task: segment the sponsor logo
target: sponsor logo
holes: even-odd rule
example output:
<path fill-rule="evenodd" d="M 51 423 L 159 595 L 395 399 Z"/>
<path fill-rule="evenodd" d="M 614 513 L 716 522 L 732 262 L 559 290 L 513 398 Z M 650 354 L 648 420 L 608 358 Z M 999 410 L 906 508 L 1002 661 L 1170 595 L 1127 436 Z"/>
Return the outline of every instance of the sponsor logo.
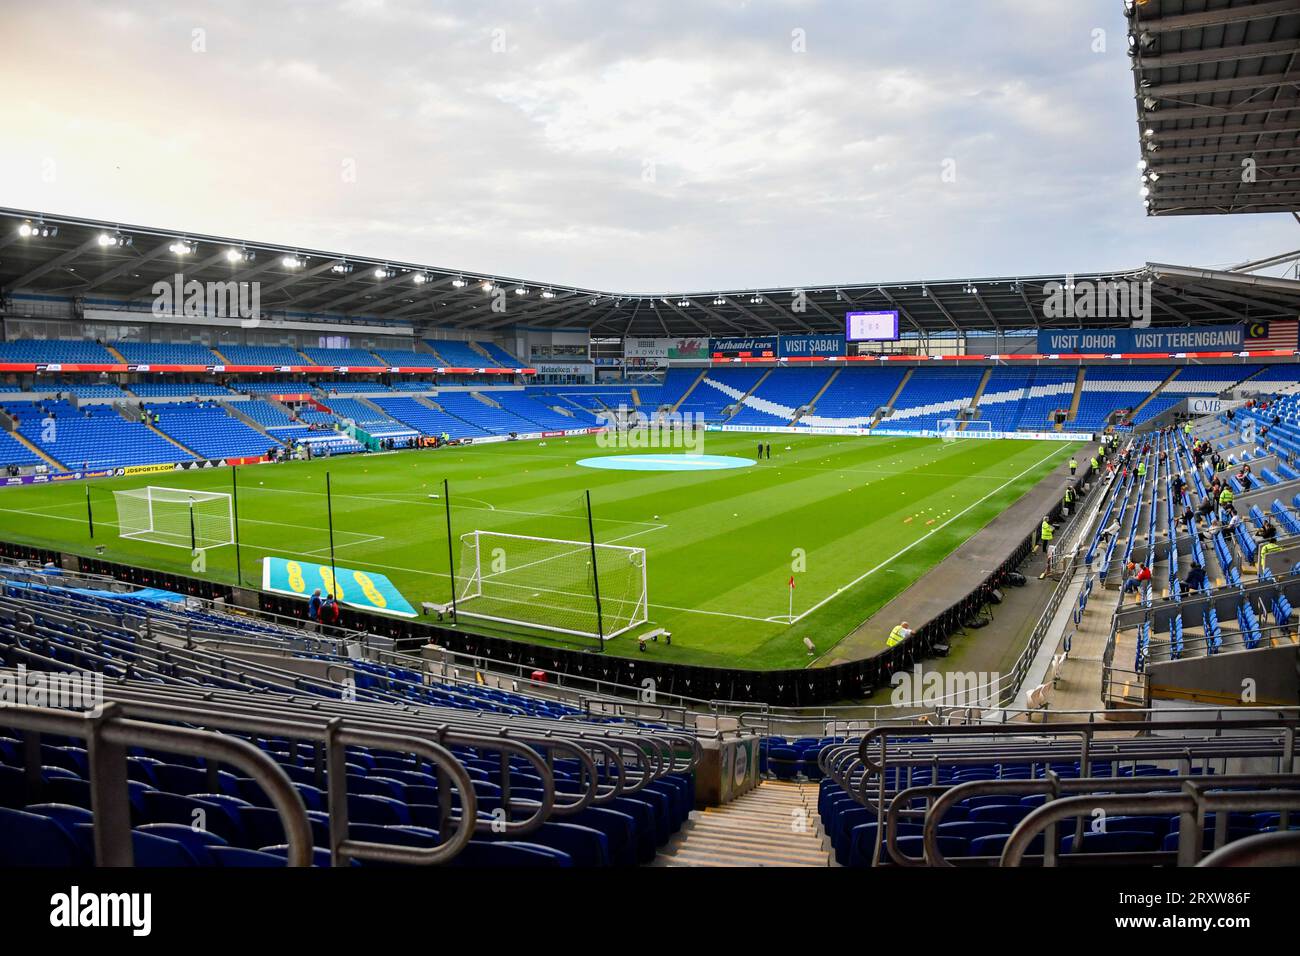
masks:
<path fill-rule="evenodd" d="M 171 472 L 179 469 L 181 465 L 172 463 L 158 464 L 128 466 L 118 470 L 118 474 L 122 476 Z"/>

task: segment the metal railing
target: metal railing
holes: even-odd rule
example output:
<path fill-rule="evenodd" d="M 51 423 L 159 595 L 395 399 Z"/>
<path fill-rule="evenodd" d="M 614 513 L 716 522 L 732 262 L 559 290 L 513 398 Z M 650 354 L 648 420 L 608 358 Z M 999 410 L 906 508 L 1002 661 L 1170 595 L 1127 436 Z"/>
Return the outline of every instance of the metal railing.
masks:
<path fill-rule="evenodd" d="M 1202 851 L 1206 813 L 1215 813 L 1215 850 L 1220 849 L 1226 842 L 1228 814 L 1233 811 L 1300 810 L 1300 792 L 1284 790 L 1260 790 L 1241 792 L 1211 792 L 1209 788 L 1224 785 L 1261 786 L 1244 779 L 1228 778 L 1208 784 L 1204 781 L 1184 780 L 1181 794 L 1111 794 L 1065 797 L 1033 810 L 1011 833 L 1003 850 L 999 865 L 1006 867 L 1018 867 L 1034 838 L 1045 829 L 1043 866 L 1057 866 L 1058 849 L 1053 838 L 1055 824 L 1067 819 L 1087 817 L 1098 811 L 1108 814 L 1176 814 L 1180 816 L 1177 861 L 1179 866 L 1192 866 Z M 1300 778 L 1292 777 L 1289 782 L 1300 785 Z"/>
<path fill-rule="evenodd" d="M 22 705 L 0 709 L 0 723 L 29 735 L 27 747 L 38 747 L 40 733 L 83 739 L 87 744 L 95 863 L 101 866 L 132 866 L 134 860 L 127 779 L 127 747 L 140 747 L 203 758 L 240 768 L 261 787 L 273 804 L 288 841 L 287 866 L 309 866 L 312 858 L 312 832 L 302 798 L 282 769 L 253 745 L 239 739 L 187 727 L 166 725 L 127 718 L 122 708 L 108 702 L 96 716 Z"/>

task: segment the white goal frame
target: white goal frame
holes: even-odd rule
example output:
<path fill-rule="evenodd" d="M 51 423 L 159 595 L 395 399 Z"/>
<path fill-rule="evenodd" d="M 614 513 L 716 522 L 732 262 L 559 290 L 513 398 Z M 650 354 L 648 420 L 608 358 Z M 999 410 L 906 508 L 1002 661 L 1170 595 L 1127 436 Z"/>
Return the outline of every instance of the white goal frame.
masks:
<path fill-rule="evenodd" d="M 590 541 L 550 538 L 481 530 L 461 534 L 462 567 L 455 574 L 453 580 L 458 615 L 553 632 L 609 640 L 648 622 L 648 593 L 645 549 L 619 545 L 595 543 L 596 555 L 616 553 L 624 554 L 628 562 L 639 567 L 640 592 L 627 621 L 614 629 L 601 634 L 594 630 L 584 630 L 536 621 L 523 616 L 509 617 L 502 614 L 473 610 L 472 601 L 484 597 L 483 586 L 485 578 L 482 556 L 482 538 L 535 542 L 563 546 L 569 550 L 522 567 L 534 566 L 567 555 L 590 556 L 593 546 Z M 468 552 L 473 555 L 472 567 L 466 568 L 463 556 Z M 594 594 L 571 594 L 576 599 L 596 599 Z M 486 579 L 490 581 L 495 574 L 488 568 Z M 531 585 L 519 585 L 526 590 L 536 589 Z"/>
<path fill-rule="evenodd" d="M 234 516 L 232 494 L 150 485 L 143 488 L 113 490 L 117 512 L 119 537 L 145 541 L 166 546 L 203 550 L 234 544 Z M 164 530 L 158 526 L 156 506 L 165 504 L 184 505 L 185 525 L 183 532 Z M 196 504 L 225 501 L 224 516 L 207 513 L 196 516 L 194 541 L 190 539 L 189 526 L 190 515 Z M 198 535 L 198 520 L 201 516 L 205 534 Z M 130 522 L 130 518 L 143 514 L 143 519 Z"/>

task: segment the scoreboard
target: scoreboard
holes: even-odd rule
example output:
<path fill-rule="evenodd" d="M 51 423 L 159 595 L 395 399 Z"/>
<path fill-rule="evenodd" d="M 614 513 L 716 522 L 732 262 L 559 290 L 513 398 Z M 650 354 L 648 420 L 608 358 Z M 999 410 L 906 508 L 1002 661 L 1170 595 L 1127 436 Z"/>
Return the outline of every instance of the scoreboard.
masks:
<path fill-rule="evenodd" d="M 899 313 L 896 311 L 848 312 L 846 316 L 846 338 L 849 342 L 870 341 L 896 341 L 899 337 Z"/>

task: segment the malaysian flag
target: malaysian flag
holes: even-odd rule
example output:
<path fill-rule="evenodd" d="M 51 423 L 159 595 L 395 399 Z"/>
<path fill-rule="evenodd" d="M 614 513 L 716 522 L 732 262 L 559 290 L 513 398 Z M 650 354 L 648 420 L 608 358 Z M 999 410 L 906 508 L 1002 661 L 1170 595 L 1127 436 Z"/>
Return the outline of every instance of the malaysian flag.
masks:
<path fill-rule="evenodd" d="M 1245 344 L 1246 351 L 1267 351 L 1274 350 L 1295 351 L 1298 346 L 1298 321 L 1294 319 L 1282 320 L 1249 322 L 1246 327 Z"/>

